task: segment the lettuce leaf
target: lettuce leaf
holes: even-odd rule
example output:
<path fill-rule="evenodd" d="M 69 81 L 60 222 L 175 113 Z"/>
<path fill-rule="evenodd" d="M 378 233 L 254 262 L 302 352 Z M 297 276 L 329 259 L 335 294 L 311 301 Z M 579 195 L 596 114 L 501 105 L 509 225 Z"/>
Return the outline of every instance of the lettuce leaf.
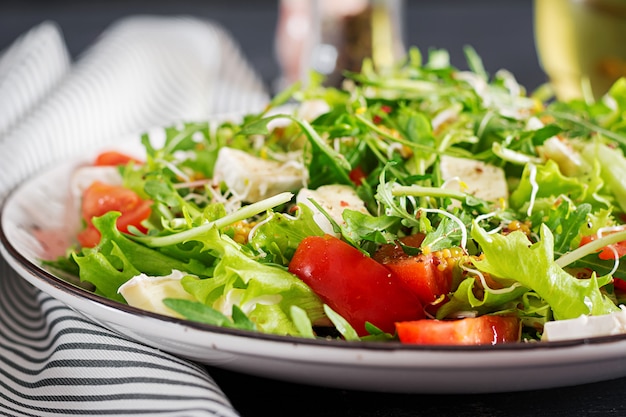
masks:
<path fill-rule="evenodd" d="M 505 309 L 512 309 L 510 303 L 517 301 L 524 294 L 530 289 L 515 283 L 503 289 L 493 290 L 485 288 L 483 296 L 479 298 L 475 295 L 476 279 L 472 277 L 463 280 L 448 302 L 439 309 L 436 314 L 438 319 L 442 319 L 453 313 L 463 311 L 475 311 L 481 315 L 498 311 Z"/>
<path fill-rule="evenodd" d="M 214 253 L 218 258 L 212 277 L 204 279 L 188 276 L 182 279 L 182 286 L 200 301 L 226 314 L 230 313 L 233 304 L 237 305 L 265 332 L 280 334 L 297 334 L 297 330 L 290 317 L 289 311 L 292 305 L 297 305 L 306 311 L 311 321 L 315 322 L 324 317 L 322 302 L 312 290 L 302 281 L 282 267 L 263 263 L 256 260 L 253 253 L 246 253 L 240 245 L 213 227 L 200 236 L 193 237 L 203 244 L 205 249 Z"/>
<path fill-rule="evenodd" d="M 324 233 L 321 228 L 315 223 L 312 210 L 307 205 L 300 205 L 295 217 L 290 216 L 280 213 L 272 212 L 269 219 L 259 226 L 249 242 L 250 246 L 257 251 L 264 254 L 262 262 L 271 262 L 287 266 L 301 240 L 308 236 L 315 235 L 322 236 Z"/>
<path fill-rule="evenodd" d="M 553 245 L 553 235 L 547 226 L 543 225 L 540 230 L 540 241 L 531 245 L 526 235 L 518 231 L 507 235 L 489 234 L 475 223 L 471 233 L 483 251 L 485 257 L 474 261 L 475 266 L 481 271 L 488 273 L 495 277 L 514 280 L 524 286 L 533 290 L 541 297 L 549 303 L 557 320 L 576 318 L 582 315 L 597 315 L 606 314 L 618 310 L 614 303 L 600 292 L 598 280 L 595 275 L 588 279 L 578 279 L 567 273 L 554 262 Z"/>
<path fill-rule="evenodd" d="M 102 235 L 100 243 L 92 249 L 84 248 L 81 253 L 72 254 L 73 259 L 79 267 L 79 274 L 80 280 L 92 283 L 96 288 L 95 292 L 108 298 L 125 303 L 123 297 L 117 292 L 119 287 L 134 276 L 143 273 L 150 276 L 163 276 L 168 275 L 175 269 L 201 276 L 206 276 L 212 274 L 212 268 L 194 259 L 181 260 L 167 255 L 136 242 L 121 233 L 116 227 L 116 221 L 121 213 L 112 211 L 100 217 L 93 219 L 93 223 Z"/>
<path fill-rule="evenodd" d="M 599 163 L 601 170 L 601 176 L 611 194 L 622 211 L 626 211 L 626 159 L 623 154 L 619 149 L 609 147 L 601 143 L 588 143 L 583 150 L 583 156 L 591 163 Z"/>
<path fill-rule="evenodd" d="M 531 199 L 533 192 L 533 187 L 538 186 L 534 198 L 539 199 L 549 197 L 556 197 L 563 195 L 576 201 L 582 201 L 586 198 L 587 188 L 582 182 L 575 178 L 566 177 L 560 172 L 558 164 L 552 160 L 548 160 L 544 165 L 533 165 L 527 164 L 524 169 L 520 182 L 516 189 L 511 193 L 510 200 L 511 207 L 518 210 L 522 209 Z M 531 180 L 531 171 L 533 168 L 536 172 L 534 181 Z"/>

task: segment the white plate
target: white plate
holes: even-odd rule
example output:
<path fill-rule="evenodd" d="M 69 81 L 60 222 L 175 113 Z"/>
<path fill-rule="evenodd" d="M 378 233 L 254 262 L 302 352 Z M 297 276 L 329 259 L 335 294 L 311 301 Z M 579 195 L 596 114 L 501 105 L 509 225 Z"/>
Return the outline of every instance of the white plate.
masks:
<path fill-rule="evenodd" d="M 573 385 L 626 376 L 626 335 L 564 342 L 534 343 L 476 347 L 426 347 L 402 345 L 398 343 L 369 343 L 298 339 L 259 334 L 192 323 L 143 311 L 102 298 L 68 283 L 42 267 L 40 259 L 51 256 L 55 248 L 63 248 L 72 236 L 72 228 L 67 226 L 67 206 L 69 175 L 79 161 L 74 161 L 41 173 L 16 189 L 6 200 L 1 215 L 0 239 L 3 256 L 23 278 L 92 320 L 125 336 L 171 353 L 203 363 L 228 369 L 273 378 L 338 388 L 392 392 L 425 393 L 468 393 L 514 391 Z"/>

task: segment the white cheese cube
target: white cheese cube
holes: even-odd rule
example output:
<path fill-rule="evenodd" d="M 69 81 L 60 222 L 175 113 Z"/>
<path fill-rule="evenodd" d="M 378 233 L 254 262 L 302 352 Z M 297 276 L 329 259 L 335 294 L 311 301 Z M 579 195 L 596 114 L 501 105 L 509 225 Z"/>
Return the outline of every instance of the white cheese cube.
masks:
<path fill-rule="evenodd" d="M 170 275 L 157 277 L 141 274 L 134 277 L 119 287 L 118 293 L 121 294 L 129 305 L 135 307 L 148 311 L 174 317 L 183 318 L 180 315 L 163 304 L 163 299 L 170 298 L 183 299 L 193 301 L 197 301 L 193 296 L 184 290 L 181 283 L 181 278 L 187 274 L 174 269 Z"/>
<path fill-rule="evenodd" d="M 626 309 L 622 306 L 619 312 L 598 316 L 591 316 L 583 315 L 575 319 L 552 321 L 545 324 L 542 340 L 547 341 L 556 341 L 614 335 L 626 333 Z"/>
<path fill-rule="evenodd" d="M 582 157 L 567 141 L 559 139 L 558 137 L 551 137 L 545 141 L 540 150 L 542 154 L 545 158 L 554 160 L 558 165 L 560 170 L 564 175 L 571 176 L 575 176 L 580 175 L 590 170 L 590 167 Z"/>
<path fill-rule="evenodd" d="M 440 166 L 441 176 L 444 181 L 449 181 L 445 188 L 458 190 L 482 199 L 488 201 L 496 202 L 501 199 L 508 199 L 508 188 L 504 171 L 502 168 L 487 164 L 481 161 L 447 156 L 442 156 Z"/>
<path fill-rule="evenodd" d="M 224 183 L 232 193 L 238 196 L 242 201 L 252 203 L 265 199 L 286 191 L 292 191 L 301 187 L 306 178 L 307 172 L 302 164 L 294 160 L 282 162 L 257 157 L 240 150 L 224 147 L 219 151 L 214 170 L 214 181 L 218 183 Z"/>
<path fill-rule="evenodd" d="M 333 230 L 331 223 L 326 217 L 310 200 L 314 200 L 320 207 L 324 209 L 335 222 L 340 225 L 344 225 L 345 222 L 342 216 L 344 210 L 349 209 L 368 214 L 365 204 L 358 196 L 352 187 L 345 185 L 327 185 L 322 186 L 315 190 L 305 189 L 301 189 L 296 197 L 297 204 L 302 204 L 306 205 L 312 209 L 314 214 L 314 220 L 323 231 L 332 235 L 339 236 Z"/>

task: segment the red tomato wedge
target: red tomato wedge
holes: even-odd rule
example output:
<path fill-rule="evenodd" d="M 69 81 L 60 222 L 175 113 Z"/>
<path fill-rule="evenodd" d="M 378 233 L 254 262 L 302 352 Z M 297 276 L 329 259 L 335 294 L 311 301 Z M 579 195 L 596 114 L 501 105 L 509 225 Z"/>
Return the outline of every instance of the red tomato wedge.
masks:
<path fill-rule="evenodd" d="M 620 258 L 626 255 L 626 241 L 621 241 L 614 244 L 606 246 L 602 249 L 598 255 L 600 259 L 605 260 L 610 260 L 614 259 L 615 255 L 611 248 L 615 249 L 618 257 Z M 589 235 L 587 236 L 583 236 L 580 243 L 580 246 L 587 244 L 599 238 L 597 235 Z M 616 232 L 617 231 L 607 232 L 607 234 Z"/>
<path fill-rule="evenodd" d="M 107 151 L 99 154 L 96 158 L 93 165 L 98 166 L 112 166 L 125 165 L 132 161 L 137 164 L 142 164 L 143 162 L 133 157 L 123 153 L 116 151 Z"/>
<path fill-rule="evenodd" d="M 344 241 L 329 235 L 307 237 L 300 243 L 289 265 L 289 270 L 302 280 L 327 304 L 336 312 L 346 319 L 360 336 L 366 335 L 365 323 L 369 322 L 386 332 L 395 333 L 395 322 L 420 319 L 425 317 L 420 301 L 413 293 L 386 268 Z"/>
<path fill-rule="evenodd" d="M 84 247 L 92 247 L 98 244 L 100 238 L 100 234 L 91 221 L 93 217 L 98 217 L 110 211 L 118 211 L 122 214 L 117 220 L 116 224 L 118 229 L 122 232 L 128 232 L 128 227 L 132 225 L 145 233 L 146 229 L 140 223 L 149 217 L 151 212 L 151 201 L 143 200 L 134 192 L 121 186 L 111 185 L 96 181 L 84 191 L 82 202 L 82 216 L 87 224 L 86 229 L 80 232 L 78 236 L 79 243 Z"/>
<path fill-rule="evenodd" d="M 455 320 L 436 320 L 426 319 L 414 321 L 400 322 L 396 323 L 397 334 L 402 343 L 428 345 L 491 345 L 520 341 L 520 320 L 516 317 L 483 315 L 475 318 L 466 318 Z"/>
<path fill-rule="evenodd" d="M 441 254 L 421 254 L 412 256 L 405 253 L 400 245 L 387 244 L 382 246 L 372 257 L 389 269 L 413 291 L 424 305 L 432 303 L 446 295 L 450 292 L 453 279 L 452 270 L 455 261 L 450 256 L 446 259 Z M 413 247 L 419 247 L 424 239 L 423 235 L 412 235 L 401 239 L 402 244 Z"/>
<path fill-rule="evenodd" d="M 619 259 L 626 255 L 626 241 L 621 241 L 614 244 L 606 246 L 599 251 L 598 257 L 602 260 L 614 260 L 616 253 Z M 587 236 L 583 236 L 579 246 L 582 246 L 591 242 L 599 238 L 597 235 L 589 235 Z M 616 277 L 613 281 L 615 287 L 620 289 L 626 291 L 626 281 L 625 281 Z M 623 228 L 620 230 L 616 230 L 606 233 L 614 233 L 623 230 Z"/>

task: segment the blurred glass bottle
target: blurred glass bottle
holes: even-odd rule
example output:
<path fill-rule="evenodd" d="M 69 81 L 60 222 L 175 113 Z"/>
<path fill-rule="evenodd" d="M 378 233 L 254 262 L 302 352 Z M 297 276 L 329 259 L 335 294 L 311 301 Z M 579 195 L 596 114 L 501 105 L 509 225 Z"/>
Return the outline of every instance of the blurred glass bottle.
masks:
<path fill-rule="evenodd" d="M 393 64 L 405 54 L 403 16 L 404 5 L 403 0 L 281 0 L 280 4 L 275 43 L 276 54 L 282 71 L 282 86 L 287 85 L 299 80 L 306 81 L 309 70 L 314 70 L 326 76 L 326 85 L 339 86 L 343 79 L 343 71 L 360 71 L 363 59 L 371 58 L 375 66 L 380 69 Z"/>
<path fill-rule="evenodd" d="M 592 97 L 596 99 L 602 96 L 619 77 L 626 76 L 626 0 L 535 0 L 535 33 L 536 45 L 541 64 L 551 83 L 558 98 L 565 100 L 576 98 Z"/>

